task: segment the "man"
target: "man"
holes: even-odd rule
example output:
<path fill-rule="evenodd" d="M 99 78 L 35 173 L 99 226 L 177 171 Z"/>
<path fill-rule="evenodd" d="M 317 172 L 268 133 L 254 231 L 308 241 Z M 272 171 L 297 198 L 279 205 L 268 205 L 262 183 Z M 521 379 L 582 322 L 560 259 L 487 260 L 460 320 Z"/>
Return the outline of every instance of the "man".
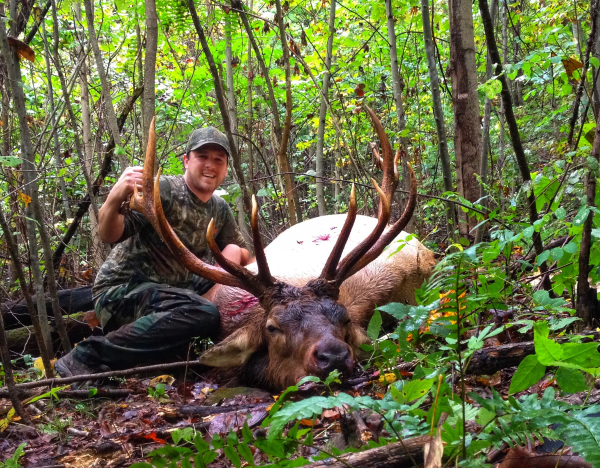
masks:
<path fill-rule="evenodd" d="M 190 340 L 194 337 L 216 337 L 219 325 L 219 313 L 215 306 L 201 296 L 211 288 L 213 283 L 188 271 L 180 265 L 142 214 L 128 210 L 126 204 L 136 184 L 141 191 L 142 167 L 128 167 L 110 192 L 106 201 L 99 212 L 99 235 L 103 241 L 117 244 L 99 271 L 93 289 L 96 314 L 106 336 L 93 336 L 81 342 L 69 353 L 56 362 L 55 368 L 62 377 L 107 371 L 113 369 L 132 367 L 176 359 L 177 355 L 185 357 Z M 216 242 L 226 258 L 241 265 L 249 263 L 249 255 L 228 204 L 213 193 L 226 178 L 230 148 L 226 136 L 214 127 L 196 129 L 189 138 L 184 159 L 185 172 L 183 176 L 162 176 L 160 182 L 161 199 L 167 219 L 185 245 L 198 257 L 211 262 L 211 253 L 206 242 L 206 231 L 211 218 L 215 220 Z"/>

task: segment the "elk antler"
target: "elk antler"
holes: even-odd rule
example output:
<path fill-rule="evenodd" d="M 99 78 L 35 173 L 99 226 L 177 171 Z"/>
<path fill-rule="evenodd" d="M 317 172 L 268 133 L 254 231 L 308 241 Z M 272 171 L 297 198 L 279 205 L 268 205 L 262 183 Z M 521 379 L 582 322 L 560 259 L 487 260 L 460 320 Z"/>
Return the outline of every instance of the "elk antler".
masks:
<path fill-rule="evenodd" d="M 225 271 L 204 262 L 193 254 L 181 241 L 166 219 L 162 206 L 160 196 L 159 171 L 155 181 L 153 182 L 156 146 L 155 141 L 155 122 L 153 118 L 150 128 L 142 181 L 143 195 L 138 194 L 135 188 L 130 204 L 131 208 L 141 212 L 152 224 L 172 253 L 185 268 L 205 278 L 220 284 L 241 288 L 260 298 L 269 286 L 273 285 L 274 281 L 269 271 L 258 229 L 256 202 L 253 200 L 252 225 L 254 244 L 260 274 L 255 275 L 245 268 L 229 261 L 222 254 L 214 239 L 214 223 L 212 219 L 208 226 L 206 239 L 215 259 Z"/>
<path fill-rule="evenodd" d="M 398 183 L 398 163 L 400 155 L 400 150 L 393 157 L 391 145 L 380 121 L 376 115 L 369 107 L 365 106 L 373 122 L 381 143 L 383 155 L 381 160 L 384 171 L 381 190 L 374 180 L 372 181 L 380 196 L 377 225 L 370 235 L 357 246 L 338 264 L 340 258 L 351 231 L 356 215 L 356 207 L 354 186 L 352 190 L 350 207 L 348 215 L 339 237 L 320 277 L 339 286 L 349 277 L 367 265 L 381 254 L 384 249 L 408 223 L 414 211 L 416 204 L 416 180 L 412 168 L 408 164 L 411 182 L 409 199 L 401 218 L 382 236 L 390 215 L 390 207 L 394 192 Z"/>

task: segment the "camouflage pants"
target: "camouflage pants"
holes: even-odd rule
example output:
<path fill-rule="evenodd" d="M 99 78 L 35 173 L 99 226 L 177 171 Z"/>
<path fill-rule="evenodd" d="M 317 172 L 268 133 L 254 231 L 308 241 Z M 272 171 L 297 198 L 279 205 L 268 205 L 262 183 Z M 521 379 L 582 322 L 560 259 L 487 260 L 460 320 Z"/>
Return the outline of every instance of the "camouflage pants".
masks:
<path fill-rule="evenodd" d="M 207 338 L 217 336 L 220 317 L 216 306 L 201 296 L 210 285 L 204 284 L 201 291 L 178 288 L 163 284 L 132 281 L 126 284 L 110 288 L 96 299 L 95 308 L 97 316 L 104 330 L 105 336 L 92 336 L 79 343 L 72 352 L 74 358 L 99 371 L 106 368 L 119 369 L 170 361 L 186 357 L 189 342 L 195 337 Z"/>

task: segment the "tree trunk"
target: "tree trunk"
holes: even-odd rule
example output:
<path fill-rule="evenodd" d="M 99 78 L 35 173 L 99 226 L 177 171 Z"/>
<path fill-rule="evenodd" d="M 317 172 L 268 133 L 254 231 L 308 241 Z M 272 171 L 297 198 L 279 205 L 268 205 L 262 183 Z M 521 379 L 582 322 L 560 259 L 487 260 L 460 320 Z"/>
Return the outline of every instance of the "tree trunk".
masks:
<path fill-rule="evenodd" d="M 319 116 L 319 123 L 317 135 L 317 141 L 315 158 L 316 162 L 316 194 L 319 216 L 323 216 L 327 214 L 324 191 L 324 140 L 327 112 L 327 103 L 325 97 L 321 97 Z M 329 31 L 323 77 L 322 93 L 327 97 L 329 93 L 329 84 L 331 72 L 333 41 L 335 33 L 336 0 L 331 0 L 329 20 Z"/>
<path fill-rule="evenodd" d="M 399 70 L 400 66 L 397 55 L 395 24 L 392 6 L 392 0 L 385 0 L 387 23 L 388 37 L 390 52 L 390 57 L 392 76 L 392 88 L 398 122 L 398 127 L 400 147 L 407 152 L 409 142 L 408 138 L 402 135 L 406 127 L 406 117 L 402 100 L 402 88 Z M 407 158 L 402 158 L 402 176 L 403 188 L 406 192 L 410 191 L 410 181 Z M 414 232 L 415 221 L 413 216 L 405 228 L 405 232 Z"/>
<path fill-rule="evenodd" d="M 26 424 L 32 424 L 29 416 L 25 410 L 17 392 L 14 377 L 12 371 L 12 367 L 9 350 L 5 333 L 4 323 L 1 314 L 0 317 L 0 356 L 2 360 L 5 384 L 8 389 L 9 396 L 16 414 L 21 417 L 22 421 Z"/>
<path fill-rule="evenodd" d="M 44 53 L 46 69 L 48 92 L 48 101 L 50 116 L 50 122 L 51 128 L 55 128 L 55 107 L 53 91 L 51 67 L 50 66 L 50 52 L 46 36 L 45 23 L 42 21 L 42 35 L 44 47 Z M 70 218 L 70 210 L 64 177 L 59 174 L 58 179 L 60 188 L 60 192 L 66 219 Z M 57 173 L 60 171 L 61 159 L 61 155 L 58 130 L 56 130 L 53 135 L 55 164 Z"/>
<path fill-rule="evenodd" d="M 492 104 L 491 99 L 486 98 L 485 102 L 482 135 L 482 143 L 480 161 L 480 204 L 484 207 L 488 207 L 486 186 L 488 183 L 488 159 L 490 151 L 490 125 Z M 486 81 L 492 77 L 492 63 L 488 52 L 486 59 Z M 481 243 L 485 230 L 485 223 L 477 229 L 475 236 L 475 243 Z M 495 23 L 495 17 L 498 6 L 497 0 L 491 0 L 491 22 Z"/>
<path fill-rule="evenodd" d="M 590 256 L 592 241 L 592 231 L 595 212 L 590 210 L 584 223 L 580 247 L 579 266 L 579 272 L 577 286 L 577 314 L 583 321 L 585 327 L 598 327 L 600 323 L 600 315 L 599 306 L 596 289 L 590 286 L 589 279 L 590 263 Z M 586 177 L 586 202 L 588 207 L 595 208 L 596 184 L 596 177 L 590 169 Z M 598 120 L 596 128 L 591 157 L 600 162 L 600 120 Z"/>
<path fill-rule="evenodd" d="M 231 122 L 233 134 L 233 139 L 238 149 L 240 148 L 238 134 L 240 134 L 237 115 L 237 105 L 235 95 L 233 73 L 233 62 L 231 38 L 231 30 L 233 26 L 232 21 L 233 14 L 227 14 L 225 20 L 226 20 L 225 29 L 226 53 L 226 75 L 227 97 L 228 110 Z M 250 249 L 253 244 L 251 236 L 245 219 L 245 215 L 243 207 L 243 197 L 236 198 L 237 217 L 238 225 L 246 243 L 246 246 Z"/>
<path fill-rule="evenodd" d="M 513 63 L 517 63 L 520 59 L 521 49 L 522 44 L 521 39 L 521 24 L 520 17 L 517 12 L 523 12 L 523 4 L 521 0 L 514 9 L 515 15 L 514 25 L 512 29 L 513 31 Z M 518 107 L 522 106 L 524 102 L 523 99 L 523 82 L 521 78 L 524 76 L 523 69 L 518 69 L 517 78 L 514 82 L 514 105 Z"/>
<path fill-rule="evenodd" d="M 82 131 L 84 157 L 87 173 L 91 175 L 93 172 L 93 161 L 94 151 L 91 130 L 90 94 L 88 87 L 88 73 L 84 48 L 80 45 L 78 48 L 79 59 L 82 63 L 80 71 L 80 95 L 81 109 Z M 98 230 L 98 220 L 96 216 L 97 204 L 95 209 L 91 206 L 89 210 L 90 228 L 90 232 L 93 249 L 92 255 L 97 269 L 103 264 L 107 254 L 106 246 L 99 237 Z M 75 19 L 82 24 L 81 5 L 80 0 L 74 3 Z M 85 43 L 84 33 L 80 35 L 80 44 Z"/>
<path fill-rule="evenodd" d="M 475 174 L 480 174 L 481 130 L 475 55 L 472 2 L 467 0 L 449 0 L 450 40 L 450 73 L 452 84 L 452 90 L 454 113 L 454 145 L 456 161 L 457 185 L 459 194 L 470 202 L 475 202 L 479 197 L 479 185 Z M 476 224 L 476 218 L 461 211 L 458 211 L 464 222 L 458 225 L 461 235 L 466 236 Z"/>
<path fill-rule="evenodd" d="M 433 105 L 433 111 L 438 140 L 438 149 L 441 162 L 443 177 L 444 191 L 449 192 L 453 192 L 452 171 L 448 149 L 447 136 L 442 104 L 439 81 L 435 59 L 435 52 L 432 37 L 432 33 L 431 24 L 429 16 L 429 0 L 421 0 L 424 42 L 429 74 Z M 454 204 L 448 202 L 446 207 L 448 238 L 453 239 L 453 232 L 457 226 Z"/>
<path fill-rule="evenodd" d="M 531 184 L 532 180 L 528 164 L 521 141 L 517 123 L 513 110 L 512 99 L 509 89 L 506 75 L 503 71 L 501 58 L 498 51 L 487 0 L 479 0 L 479 6 L 485 33 L 488 52 L 491 58 L 492 63 L 496 64 L 495 73 L 501 83 L 502 87 L 501 95 L 505 110 L 507 123 L 513 147 L 521 176 L 525 184 Z M 529 215 L 529 220 L 532 226 L 537 221 L 538 217 L 535 196 L 532 189 L 527 199 Z M 549 275 L 546 274 L 548 268 L 545 261 L 539 267 L 542 277 L 542 284 L 545 290 L 551 291 L 552 287 Z M 536 255 L 540 255 L 543 251 L 543 246 L 540 233 L 534 232 L 532 239 Z"/>
<path fill-rule="evenodd" d="M 62 318 L 58 301 L 54 270 L 51 260 L 52 256 L 49 237 L 44 217 L 44 211 L 38 197 L 37 173 L 27 118 L 24 92 L 19 59 L 15 51 L 10 49 L 6 35 L 4 25 L 0 26 L 0 40 L 3 54 L 5 58 L 12 89 L 13 102 L 19 121 L 21 144 L 21 153 L 23 160 L 23 176 L 26 187 L 26 192 L 31 198 L 30 205 L 34 220 L 29 219 L 27 223 L 29 240 L 33 248 L 30 253 L 32 257 L 32 267 L 36 283 L 36 290 L 39 292 L 43 291 L 43 279 L 37 254 L 36 223 L 40 235 L 45 261 L 49 292 L 52 300 L 52 308 L 61 338 L 61 342 L 65 351 L 70 351 L 70 346 Z M 46 344 L 46 349 L 51 352 L 51 343 L 49 340 Z M 49 334 L 45 332 L 44 336 L 49 339 Z M 39 310 L 45 310 L 45 303 Z M 55 20 L 55 25 L 59 23 Z"/>
<path fill-rule="evenodd" d="M 92 47 L 95 59 L 97 71 L 101 82 L 101 89 L 107 123 L 109 127 L 111 134 L 119 148 L 122 146 L 121 136 L 118 129 L 116 114 L 112 102 L 110 87 L 105 70 L 101 51 L 99 47 L 94 25 L 94 6 L 92 0 L 83 0 L 86 12 L 86 17 L 88 29 L 88 35 L 89 41 Z M 127 161 L 123 152 L 119 150 L 117 156 L 120 166 L 118 173 L 122 172 L 128 165 Z M 91 194 L 91 187 L 88 187 L 88 190 Z"/>
<path fill-rule="evenodd" d="M 158 20 L 155 0 L 145 0 L 146 30 L 146 45 L 144 57 L 144 90 L 142 100 L 143 150 L 145 151 L 147 144 L 149 130 L 152 119 L 155 115 L 155 75 L 158 39 Z"/>
<path fill-rule="evenodd" d="M 241 189 L 244 202 L 244 207 L 247 212 L 251 207 L 251 200 L 246 186 L 245 179 L 242 169 L 239 153 L 233 136 L 231 122 L 228 111 L 220 76 L 207 40 L 195 7 L 194 0 L 187 0 L 188 7 L 205 56 L 209 66 L 210 71 L 214 84 L 216 97 L 223 121 L 223 125 L 231 150 L 232 164 Z"/>
<path fill-rule="evenodd" d="M 0 204 L 0 226 L 5 235 L 5 240 L 9 254 L 19 281 L 20 288 L 25 300 L 26 306 L 26 310 L 29 314 L 33 328 L 36 333 L 36 339 L 44 367 L 47 376 L 53 375 L 51 362 L 52 356 L 45 344 L 44 333 L 40 324 L 38 313 L 35 307 L 27 286 L 25 275 L 19 257 L 18 248 L 12 237 L 7 233 L 10 233 L 10 228 Z"/>
<path fill-rule="evenodd" d="M 61 84 L 62 91 L 65 104 L 73 130 L 74 143 L 79 162 L 86 182 L 87 189 L 91 194 L 92 185 L 91 178 L 86 166 L 84 154 L 79 136 L 77 121 L 71 102 L 69 88 L 62 69 L 59 54 L 59 40 L 57 10 L 55 0 L 51 0 L 52 4 L 52 14 L 55 27 L 53 29 L 53 57 L 55 68 L 59 77 Z M 96 219 L 98 218 L 98 207 L 94 197 L 92 199 L 92 205 Z"/>
<path fill-rule="evenodd" d="M 499 142 L 499 153 L 497 166 L 499 174 L 505 163 L 506 158 L 505 153 L 505 114 L 503 101 L 501 99 L 500 103 Z M 507 49 L 508 33 L 507 3 L 503 0 L 501 3 L 501 10 L 502 58 L 503 63 L 506 63 L 508 51 Z"/>
<path fill-rule="evenodd" d="M 576 94 L 572 109 L 572 114 L 570 118 L 569 125 L 568 143 L 572 146 L 575 131 L 576 123 L 579 117 L 579 107 L 587 79 L 587 72 L 589 65 L 591 52 L 594 48 L 595 39 L 597 32 L 597 22 L 599 2 L 598 0 L 593 0 L 591 7 L 591 31 L 586 46 L 582 69 L 580 70 L 581 76 L 576 92 Z"/>
<path fill-rule="evenodd" d="M 600 83 L 596 82 L 594 89 L 593 99 L 594 107 L 594 114 L 597 122 L 600 118 Z M 596 33 L 595 41 L 594 46 L 594 55 L 600 62 L 600 33 Z M 597 15 L 596 20 L 596 30 L 600 32 L 600 15 Z M 593 76 L 597 76 L 598 73 L 600 73 L 600 67 L 595 67 L 593 70 Z"/>
<path fill-rule="evenodd" d="M 285 69 L 286 97 L 286 115 L 282 137 L 279 145 L 278 158 L 285 182 L 286 196 L 288 203 L 288 213 L 291 226 L 297 224 L 296 207 L 294 196 L 295 194 L 295 189 L 290 172 L 289 160 L 287 154 L 292 122 L 292 107 L 291 82 L 290 60 L 289 51 L 286 35 L 283 13 L 280 0 L 275 0 L 277 12 L 276 17 L 279 28 L 279 36 L 283 52 L 283 61 Z"/>

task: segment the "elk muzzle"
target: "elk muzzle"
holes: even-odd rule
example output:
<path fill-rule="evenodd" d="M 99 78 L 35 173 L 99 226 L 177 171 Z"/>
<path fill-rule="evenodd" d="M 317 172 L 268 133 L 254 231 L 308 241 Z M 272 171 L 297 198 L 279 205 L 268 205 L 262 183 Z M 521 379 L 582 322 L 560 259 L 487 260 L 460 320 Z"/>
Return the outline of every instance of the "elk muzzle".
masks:
<path fill-rule="evenodd" d="M 308 357 L 308 363 L 307 370 L 320 377 L 325 377 L 335 369 L 343 373 L 350 371 L 353 367 L 353 358 L 352 353 L 348 345 L 344 342 L 333 337 L 319 341 L 313 348 Z"/>

